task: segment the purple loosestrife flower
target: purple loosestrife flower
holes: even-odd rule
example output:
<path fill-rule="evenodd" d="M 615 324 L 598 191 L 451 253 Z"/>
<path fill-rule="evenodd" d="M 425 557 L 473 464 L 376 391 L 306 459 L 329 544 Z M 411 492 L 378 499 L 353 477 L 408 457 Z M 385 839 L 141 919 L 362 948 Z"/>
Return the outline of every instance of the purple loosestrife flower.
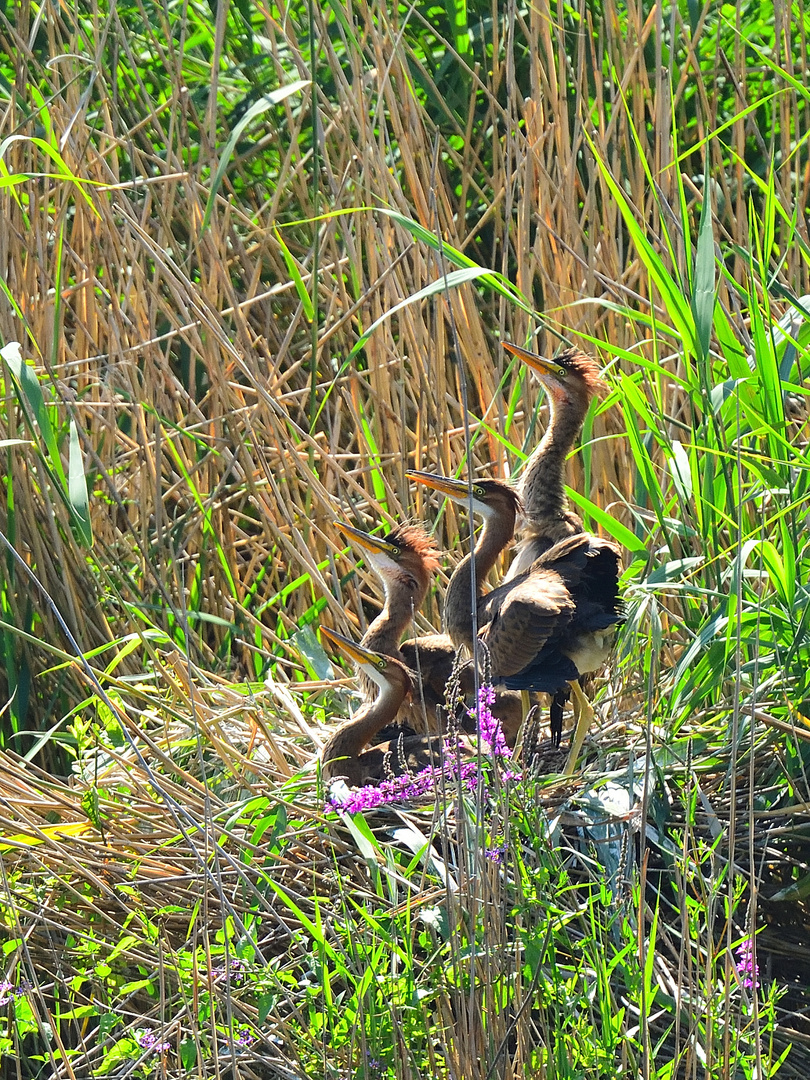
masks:
<path fill-rule="evenodd" d="M 475 791 L 480 781 L 480 770 L 477 762 L 462 761 L 462 747 L 457 738 L 455 744 L 449 736 L 444 742 L 441 766 L 429 766 L 417 773 L 391 777 L 376 785 L 369 785 L 353 790 L 344 784 L 333 784 L 326 808 L 348 813 L 363 812 L 394 803 L 412 801 L 432 795 L 439 784 L 460 783 L 468 792 Z M 506 744 L 499 720 L 491 712 L 495 699 L 494 687 L 485 683 L 479 687 L 477 708 L 469 711 L 470 716 L 477 719 L 482 754 L 502 762 L 511 759 L 511 751 Z M 521 780 L 521 772 L 505 771 L 504 779 Z"/>
<path fill-rule="evenodd" d="M 236 1033 L 234 1042 L 237 1046 L 244 1047 L 250 1046 L 255 1041 L 255 1037 L 248 1028 L 240 1028 Z"/>
<path fill-rule="evenodd" d="M 511 758 L 511 752 L 505 741 L 499 719 L 492 714 L 491 707 L 495 701 L 495 690 L 490 684 L 482 684 L 479 688 L 477 709 L 468 711 L 471 718 L 477 718 L 477 724 L 483 752 L 498 758 Z"/>
<path fill-rule="evenodd" d="M 229 969 L 230 973 L 230 982 L 232 986 L 237 986 L 241 985 L 245 982 L 247 975 L 247 964 L 242 959 L 234 959 L 230 961 Z M 210 977 L 215 981 L 224 981 L 228 973 L 228 968 L 224 965 L 210 969 Z"/>
<path fill-rule="evenodd" d="M 445 763 L 441 766 L 428 766 L 414 775 L 407 774 L 383 780 L 379 785 L 369 785 L 356 789 L 342 788 L 337 796 L 333 791 L 327 804 L 328 808 L 350 813 L 360 812 L 399 802 L 416 800 L 432 794 L 438 784 L 452 782 L 457 776 L 466 787 L 476 784 L 478 768 L 475 763 L 466 762 L 458 767 L 459 757 L 451 741 L 447 739 L 444 744 L 443 757 Z"/>
<path fill-rule="evenodd" d="M 745 989 L 759 988 L 759 969 L 754 961 L 753 948 L 753 939 L 749 937 L 744 940 L 734 951 L 736 958 L 736 966 L 738 974 Z"/>
<path fill-rule="evenodd" d="M 156 1035 L 152 1029 L 143 1029 L 135 1033 L 135 1040 L 141 1048 L 153 1052 L 165 1051 L 170 1049 L 170 1042 L 159 1043 Z"/>
<path fill-rule="evenodd" d="M 12 1000 L 22 997 L 30 987 L 29 983 L 25 982 L 15 987 L 13 983 L 8 980 L 2 980 L 0 983 L 0 1006 L 6 1005 Z"/>

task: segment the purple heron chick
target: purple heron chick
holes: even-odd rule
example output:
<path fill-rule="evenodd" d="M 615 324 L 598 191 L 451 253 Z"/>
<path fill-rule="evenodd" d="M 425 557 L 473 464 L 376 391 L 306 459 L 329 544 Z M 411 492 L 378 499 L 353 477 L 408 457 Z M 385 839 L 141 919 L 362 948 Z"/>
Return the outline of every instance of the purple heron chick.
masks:
<path fill-rule="evenodd" d="M 425 599 L 432 575 L 439 566 L 439 553 L 432 538 L 418 526 L 400 525 L 384 536 L 371 535 L 341 521 L 334 521 L 335 526 L 362 549 L 365 557 L 382 584 L 385 598 L 382 610 L 369 626 L 360 643 L 367 649 L 394 658 L 422 677 L 413 695 L 404 701 L 396 717 L 398 724 L 406 723 L 415 730 L 440 731 L 436 708 L 443 703 L 445 685 L 452 671 L 455 650 L 447 635 L 426 635 L 401 643 L 401 639 Z M 361 670 L 360 683 L 365 698 L 371 696 L 375 686 Z"/>
<path fill-rule="evenodd" d="M 521 502 L 513 487 L 500 480 L 476 480 L 472 486 L 472 509 L 484 518 L 484 525 L 473 550 L 460 562 L 448 585 L 444 613 L 445 627 L 454 644 L 473 648 L 471 566 L 475 566 L 476 594 L 476 617 L 479 640 L 487 647 L 494 680 L 514 690 L 547 692 L 553 696 L 552 737 L 558 743 L 562 729 L 562 699 L 570 684 L 579 713 L 565 771 L 572 771 L 594 711 L 578 684 L 580 674 L 600 667 L 608 653 L 615 625 L 622 620 L 618 596 L 620 553 L 616 546 L 582 531 L 563 540 L 540 555 L 526 571 L 485 594 L 485 577 L 512 536 Z M 407 475 L 461 504 L 469 504 L 468 482 L 422 472 L 411 472 Z"/>
<path fill-rule="evenodd" d="M 385 597 L 383 609 L 367 629 L 361 643 L 365 648 L 401 660 L 416 676 L 413 695 L 402 703 L 396 719 L 417 731 L 440 732 L 442 728 L 437 710 L 445 704 L 446 689 L 455 667 L 456 647 L 448 634 L 428 634 L 400 641 L 425 597 L 431 576 L 438 566 L 438 551 L 432 538 L 418 526 L 402 524 L 383 537 L 375 536 L 336 520 L 335 526 L 360 547 L 383 586 Z M 500 721 L 507 743 L 513 747 L 523 714 L 519 694 L 503 691 L 496 699 L 491 711 Z M 467 667 L 460 674 L 460 690 L 465 700 L 472 698 L 474 691 L 474 675 Z M 361 688 L 366 698 L 372 694 L 373 686 L 361 671 Z"/>
<path fill-rule="evenodd" d="M 583 521 L 569 507 L 565 489 L 566 460 L 580 432 L 591 401 L 604 387 L 596 361 L 573 347 L 553 358 L 546 358 L 508 342 L 503 342 L 503 348 L 526 363 L 539 378 L 547 393 L 550 412 L 549 424 L 540 442 L 529 458 L 517 485 L 523 502 L 522 538 L 505 579 L 513 579 L 529 569 L 537 557 L 560 540 L 583 532 Z"/>
<path fill-rule="evenodd" d="M 321 753 L 322 776 L 327 784 L 342 779 L 350 786 L 362 786 L 378 782 L 392 773 L 417 772 L 429 765 L 441 765 L 443 737 L 439 736 L 411 735 L 375 745 L 374 740 L 381 731 L 391 723 L 413 688 L 411 674 L 400 660 L 370 650 L 323 626 L 320 632 L 354 661 L 360 671 L 378 690 L 376 698 L 364 704 L 352 718 L 341 725 L 326 742 Z"/>

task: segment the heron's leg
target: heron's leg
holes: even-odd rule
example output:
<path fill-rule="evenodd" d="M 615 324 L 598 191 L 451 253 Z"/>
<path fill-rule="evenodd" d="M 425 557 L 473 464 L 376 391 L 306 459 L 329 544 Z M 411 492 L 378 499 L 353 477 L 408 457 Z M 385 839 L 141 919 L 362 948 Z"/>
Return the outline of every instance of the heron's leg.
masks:
<path fill-rule="evenodd" d="M 578 680 L 572 680 L 570 684 L 572 692 L 575 722 L 575 727 L 571 739 L 569 754 L 563 771 L 565 775 L 572 775 L 583 743 L 588 730 L 595 717 L 595 711 L 582 689 Z"/>
<path fill-rule="evenodd" d="M 569 688 L 567 686 L 564 690 L 558 691 L 551 696 L 550 709 L 550 735 L 552 743 L 555 748 L 560 746 L 563 731 L 564 709 L 565 705 L 569 698 L 570 694 Z"/>

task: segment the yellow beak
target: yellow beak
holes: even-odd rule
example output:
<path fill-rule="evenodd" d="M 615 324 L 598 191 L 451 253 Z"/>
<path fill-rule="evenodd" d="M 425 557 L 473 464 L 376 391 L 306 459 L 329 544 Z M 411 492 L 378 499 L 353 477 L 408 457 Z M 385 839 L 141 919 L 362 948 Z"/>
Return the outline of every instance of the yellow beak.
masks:
<path fill-rule="evenodd" d="M 367 649 L 348 638 L 322 625 L 320 629 L 322 635 L 355 662 L 375 665 L 379 655 Z"/>
<path fill-rule="evenodd" d="M 367 533 L 339 520 L 334 520 L 333 525 L 364 549 L 376 553 L 384 553 L 393 556 L 399 554 L 399 550 L 395 545 L 391 544 L 380 538 Z"/>
<path fill-rule="evenodd" d="M 419 470 L 409 470 L 405 473 L 407 478 L 423 484 L 437 491 L 454 500 L 464 499 L 468 496 L 469 488 L 467 481 Z"/>
<path fill-rule="evenodd" d="M 539 375 L 549 375 L 564 378 L 568 375 L 567 369 L 552 359 L 544 357 L 507 341 L 503 341 L 502 346 L 506 351 L 522 360 Z"/>

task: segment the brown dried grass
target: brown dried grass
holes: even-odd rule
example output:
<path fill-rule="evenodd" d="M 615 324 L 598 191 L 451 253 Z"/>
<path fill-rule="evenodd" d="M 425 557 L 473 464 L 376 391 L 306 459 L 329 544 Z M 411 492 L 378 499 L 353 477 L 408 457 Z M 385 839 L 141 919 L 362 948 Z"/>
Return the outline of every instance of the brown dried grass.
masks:
<path fill-rule="evenodd" d="M 46 984 L 67 974 L 48 966 L 66 932 L 79 941 L 91 918 L 112 935 L 147 898 L 149 918 L 169 904 L 205 906 L 201 937 L 220 920 L 245 878 L 221 879 L 250 846 L 242 832 L 211 825 L 233 792 L 268 791 L 307 764 L 318 739 L 284 684 L 305 674 L 289 638 L 323 598 L 325 622 L 363 626 L 372 584 L 343 579 L 350 567 L 332 518 L 348 515 L 371 523 L 427 513 L 403 477 L 408 466 L 455 470 L 465 456 L 460 378 L 468 381 L 474 470 L 509 476 L 531 439 L 539 395 L 497 348 L 498 339 L 525 340 L 530 319 L 502 297 L 469 285 L 404 309 L 373 332 L 358 363 L 340 368 L 364 327 L 441 275 L 446 267 L 378 206 L 396 209 L 486 266 L 502 270 L 544 315 L 540 346 L 551 350 L 560 334 L 610 360 L 612 347 L 650 354 L 620 307 L 659 308 L 592 156 L 585 130 L 654 235 L 660 211 L 640 163 L 643 152 L 666 204 L 676 205 L 675 169 L 700 174 L 700 151 L 681 164 L 674 159 L 671 127 L 689 77 L 702 87 L 701 137 L 717 127 L 711 84 L 722 74 L 748 86 L 746 51 L 718 58 L 714 73 L 688 68 L 672 94 L 663 64 L 648 67 L 642 51 L 664 40 L 662 8 L 633 8 L 630 37 L 620 36 L 613 7 L 569 49 L 553 10 L 540 2 L 509 31 L 533 44 L 529 98 L 522 98 L 497 47 L 492 71 L 473 74 L 488 99 L 489 117 L 458 150 L 415 96 L 404 45 L 385 5 L 357 4 L 349 14 L 365 48 L 350 70 L 326 55 L 336 83 L 333 96 L 317 88 L 323 136 L 321 185 L 317 200 L 309 181 L 311 154 L 298 144 L 310 93 L 260 120 L 232 161 L 207 231 L 200 224 L 227 132 L 184 88 L 183 60 L 159 24 L 145 24 L 141 41 L 176 89 L 168 101 L 151 100 L 146 85 L 117 87 L 102 65 L 87 70 L 88 46 L 75 22 L 52 7 L 44 26 L 48 47 L 33 49 L 26 5 L 0 29 L 1 46 L 15 58 L 19 86 L 40 85 L 62 157 L 87 190 L 92 210 L 70 183 L 49 174 L 40 147 L 24 139 L 6 148 L 5 164 L 30 180 L 0 194 L 0 262 L 13 304 L 0 301 L 0 337 L 23 342 L 63 421 L 75 417 L 82 435 L 96 542 L 91 564 L 71 536 L 68 518 L 33 447 L 9 449 L 7 482 L 14 495 L 14 541 L 86 652 L 135 632 L 133 609 L 160 628 L 183 626 L 189 660 L 167 664 L 147 638 L 103 682 L 143 758 L 126 744 L 100 767 L 94 754 L 68 787 L 6 751 L 0 759 L 0 827 L 8 839 L 3 868 L 36 898 L 14 912 Z M 604 412 L 594 422 L 590 496 L 603 506 L 631 496 L 632 463 L 614 416 Z M 334 892 L 331 860 L 310 784 L 297 803 L 303 820 L 284 884 Z M 24 628 L 34 607 L 38 637 L 65 646 L 51 611 L 18 575 L 6 574 L 7 621 Z M 725 205 L 717 233 L 743 251 L 750 246 L 744 172 L 720 175 Z M 314 250 L 318 252 L 314 401 L 323 409 L 311 426 L 313 335 L 279 243 L 279 228 L 311 293 Z M 236 697 L 232 680 L 253 672 L 256 649 L 278 654 L 274 681 L 251 697 Z M 307 72 L 296 25 L 266 20 L 271 52 Z M 34 136 L 39 115 L 15 92 L 2 117 L 2 132 Z M 4 382 L 0 438 L 27 434 L 9 380 Z M 117 37 L 123 56 L 135 46 L 116 14 L 88 5 L 98 30 Z M 797 293 L 808 292 L 806 263 L 795 244 L 787 248 L 783 274 Z M 492 142 L 494 170 L 471 200 L 485 137 Z M 355 886 L 368 884 L 338 836 L 329 836 Z M 255 180 L 257 163 L 271 143 L 279 149 L 276 173 Z M 442 546 L 457 545 L 459 522 L 449 509 L 439 527 Z M 17 649 L 38 673 L 53 661 L 20 638 Z M 804 205 L 807 176 L 779 190 L 786 205 Z M 69 671 L 66 700 L 77 703 L 88 691 L 79 669 Z M 101 828 L 93 827 L 80 800 L 88 789 L 98 792 Z M 271 908 L 267 933 L 286 947 L 290 926 Z M 615 68 L 615 85 L 588 82 L 606 54 Z M 741 152 L 750 118 L 740 117 L 726 133 Z M 681 404 L 675 385 L 666 385 L 663 412 L 677 418 Z M 254 176 L 249 206 L 232 199 L 233 184 Z M 184 737 L 205 750 L 193 764 L 175 750 Z M 57 872 L 65 880 L 63 895 L 35 895 Z M 189 930 L 166 916 L 165 944 Z M 131 786 L 128 814 L 108 792 Z M 186 623 L 189 607 L 224 621 Z M 439 624 L 435 596 L 419 626 Z M 131 682 L 146 667 L 155 675 L 145 689 Z M 189 153 L 188 131 L 211 132 Z M 743 276 L 738 254 L 727 264 L 732 280 Z M 39 724 L 49 722 L 43 690 L 37 707 Z M 570 482 L 581 489 L 583 471 L 574 459 Z M 462 178 L 460 194 L 448 176 L 448 161 Z M 721 285 L 721 300 L 734 314 L 735 298 Z M 128 961 L 155 959 L 132 945 Z M 225 776 L 223 796 L 204 781 Z M 673 6 L 672 30 L 687 34 Z M 508 402 L 518 402 L 507 430 Z"/>

